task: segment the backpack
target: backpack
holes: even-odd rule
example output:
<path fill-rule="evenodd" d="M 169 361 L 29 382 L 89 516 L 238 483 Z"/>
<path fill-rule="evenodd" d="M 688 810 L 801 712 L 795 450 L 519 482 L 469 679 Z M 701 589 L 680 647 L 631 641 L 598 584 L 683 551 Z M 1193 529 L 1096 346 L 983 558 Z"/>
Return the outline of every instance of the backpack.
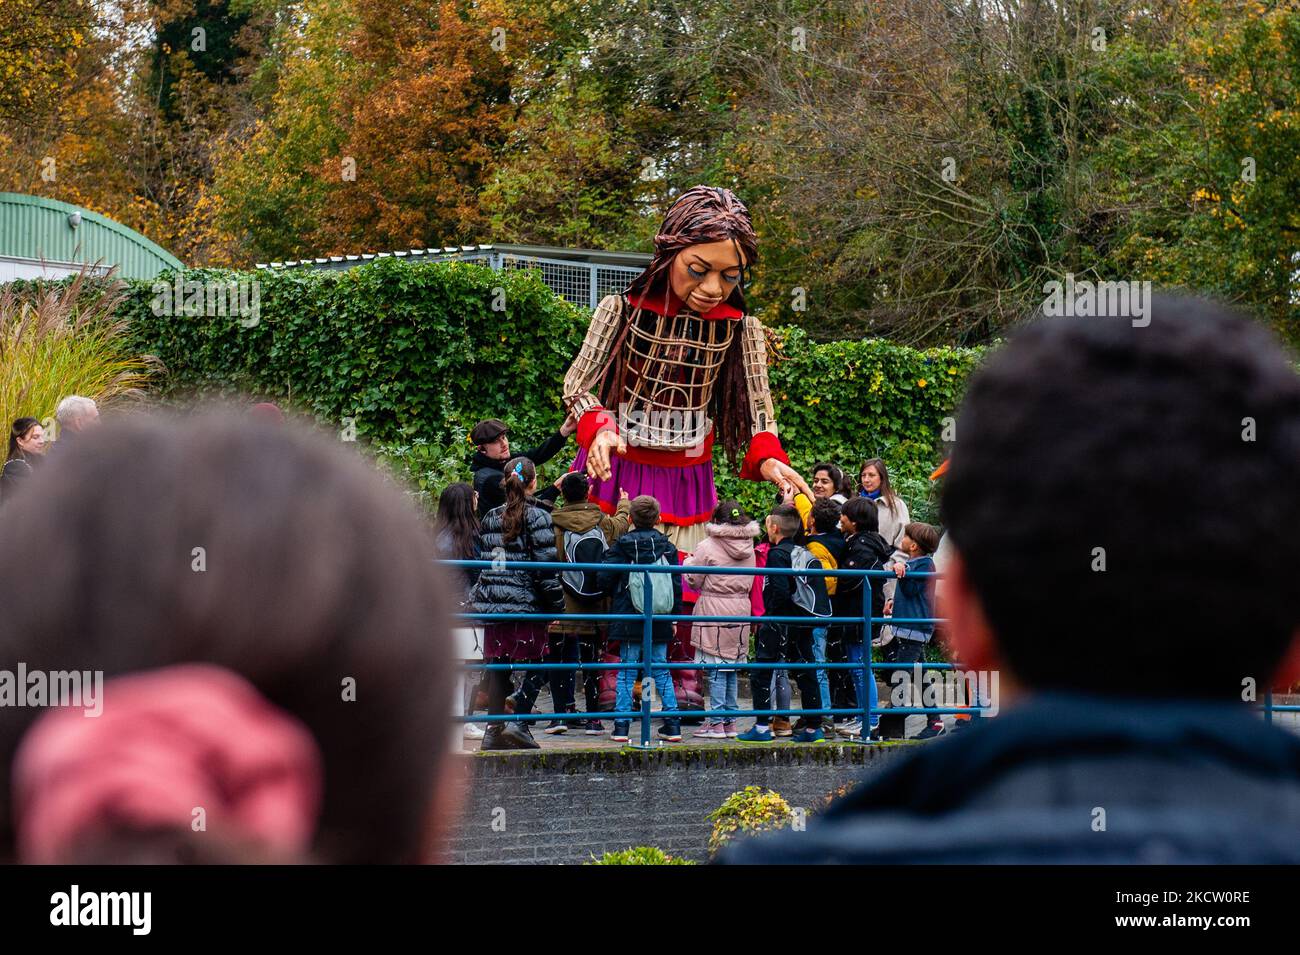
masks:
<path fill-rule="evenodd" d="M 674 604 L 674 595 L 673 582 L 670 575 L 666 573 L 648 574 L 644 572 L 634 571 L 629 573 L 627 582 L 632 605 L 637 612 L 645 613 L 644 596 L 645 578 L 649 575 L 651 586 L 651 604 L 650 613 L 670 613 Z M 656 566 L 668 566 L 667 556 L 663 555 L 651 563 Z M 637 558 L 634 562 L 639 564 L 639 541 L 633 541 L 637 552 Z"/>
<path fill-rule="evenodd" d="M 812 616 L 822 617 L 831 616 L 829 611 L 818 613 L 816 595 L 810 579 L 810 574 L 793 575 L 794 585 L 792 597 L 794 604 Z M 814 563 L 817 570 L 822 569 L 820 561 L 806 548 L 797 544 L 792 548 L 791 559 L 793 570 L 810 571 Z"/>
<path fill-rule="evenodd" d="M 597 564 L 601 563 L 606 547 L 606 539 L 598 523 L 587 531 L 580 533 L 564 531 L 564 551 L 567 562 Z M 604 593 L 597 585 L 597 571 L 563 570 L 561 576 L 566 590 L 575 597 L 589 599 L 600 597 Z"/>
<path fill-rule="evenodd" d="M 837 562 L 823 543 L 816 542 L 825 556 L 821 554 L 813 554 L 823 570 L 834 570 L 840 568 Z M 834 576 L 826 576 L 825 581 L 828 598 L 836 595 L 839 578 Z"/>

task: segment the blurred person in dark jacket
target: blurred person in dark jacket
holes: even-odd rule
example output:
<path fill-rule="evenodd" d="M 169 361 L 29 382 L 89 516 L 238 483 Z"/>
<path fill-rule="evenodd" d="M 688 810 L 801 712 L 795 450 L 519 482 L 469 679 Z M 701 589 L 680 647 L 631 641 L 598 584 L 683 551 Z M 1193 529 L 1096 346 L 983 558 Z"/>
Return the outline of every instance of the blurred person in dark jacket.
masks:
<path fill-rule="evenodd" d="M 941 511 L 952 543 L 944 601 L 962 667 L 998 676 L 997 716 L 909 754 L 858 787 L 801 831 L 740 842 L 723 857 L 731 863 L 1300 863 L 1300 738 L 1263 720 L 1251 706 L 1270 688 L 1300 680 L 1300 592 L 1293 580 L 1300 558 L 1300 385 L 1289 354 L 1269 330 L 1218 305 L 1191 298 L 1156 296 L 1143 324 L 1118 316 L 1039 319 L 1018 332 L 972 378 L 960 415 Z"/>

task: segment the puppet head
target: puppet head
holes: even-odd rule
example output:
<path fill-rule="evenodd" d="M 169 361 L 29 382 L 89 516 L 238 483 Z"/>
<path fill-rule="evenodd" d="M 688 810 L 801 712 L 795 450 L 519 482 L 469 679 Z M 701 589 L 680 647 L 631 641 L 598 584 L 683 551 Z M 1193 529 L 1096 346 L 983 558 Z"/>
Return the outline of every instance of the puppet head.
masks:
<path fill-rule="evenodd" d="M 665 217 L 654 240 L 655 250 L 651 261 L 644 271 L 631 282 L 627 290 L 629 296 L 662 296 L 666 307 L 671 295 L 695 310 L 703 312 L 721 300 L 745 312 L 743 293 L 749 271 L 757 258 L 757 239 L 747 207 L 729 189 L 699 185 L 688 189 L 675 201 Z M 690 248 L 693 254 L 681 255 Z"/>

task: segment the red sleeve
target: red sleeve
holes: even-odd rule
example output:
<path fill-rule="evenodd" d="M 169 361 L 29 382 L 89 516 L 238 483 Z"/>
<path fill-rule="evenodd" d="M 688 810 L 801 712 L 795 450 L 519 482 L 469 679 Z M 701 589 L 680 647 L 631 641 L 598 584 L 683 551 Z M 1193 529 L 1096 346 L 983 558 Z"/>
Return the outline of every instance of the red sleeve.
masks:
<path fill-rule="evenodd" d="M 779 438 L 773 433 L 766 431 L 759 431 L 751 440 L 749 448 L 740 468 L 740 478 L 748 480 L 759 481 L 764 480 L 759 469 L 767 459 L 774 458 L 788 466 L 789 460 L 781 445 Z"/>
<path fill-rule="evenodd" d="M 597 407 L 589 410 L 580 418 L 576 435 L 576 440 L 580 447 L 589 448 L 592 440 L 597 433 L 604 430 L 617 430 L 616 418 L 604 409 Z"/>

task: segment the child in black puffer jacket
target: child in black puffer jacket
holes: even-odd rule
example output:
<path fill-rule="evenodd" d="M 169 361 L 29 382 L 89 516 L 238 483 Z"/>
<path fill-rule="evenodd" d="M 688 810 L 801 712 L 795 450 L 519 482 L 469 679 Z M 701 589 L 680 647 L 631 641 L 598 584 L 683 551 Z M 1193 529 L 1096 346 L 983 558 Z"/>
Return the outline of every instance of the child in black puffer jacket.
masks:
<path fill-rule="evenodd" d="M 507 503 L 488 512 L 483 519 L 481 530 L 483 560 L 554 562 L 556 557 L 554 532 L 550 512 L 536 503 L 531 496 L 536 488 L 536 471 L 532 462 L 522 457 L 507 462 L 502 484 Z M 539 587 L 558 586 L 558 572 L 487 568 L 482 571 L 472 593 L 475 613 L 539 613 L 548 611 L 538 596 Z M 526 620 L 515 622 L 492 621 L 486 625 L 484 655 L 491 663 L 540 663 L 547 649 L 547 625 L 545 621 Z M 524 722 L 493 722 L 486 731 L 481 750 L 539 748 Z M 505 714 L 505 699 L 513 688 L 508 671 L 490 671 L 488 714 Z M 531 708 L 526 700 L 520 703 L 525 711 Z"/>

